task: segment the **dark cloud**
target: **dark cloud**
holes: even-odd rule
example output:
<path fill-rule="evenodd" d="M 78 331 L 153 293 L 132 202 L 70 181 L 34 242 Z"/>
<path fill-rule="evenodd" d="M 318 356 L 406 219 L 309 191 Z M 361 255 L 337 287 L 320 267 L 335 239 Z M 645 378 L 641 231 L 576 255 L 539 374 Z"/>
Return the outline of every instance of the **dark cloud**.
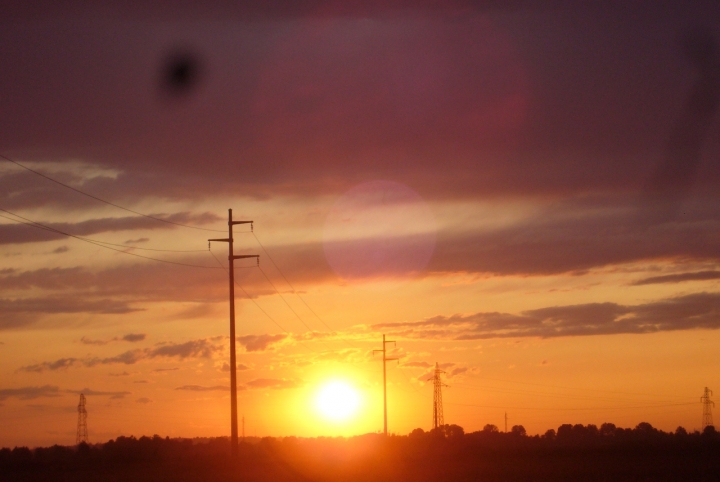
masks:
<path fill-rule="evenodd" d="M 143 310 L 131 307 L 127 302 L 111 299 L 89 300 L 80 298 L 54 297 L 53 296 L 41 298 L 6 299 L 0 299 L 0 330 L 18 328 L 35 323 L 45 315 L 76 313 L 114 314 L 126 314 Z"/>
<path fill-rule="evenodd" d="M 495 230 L 439 233 L 435 252 L 428 269 L 435 272 L 479 272 L 501 274 L 521 274 L 540 275 L 583 271 L 599 267 L 652 259 L 705 260 L 720 260 L 720 247 L 714 240 L 720 236 L 720 226 L 716 221 L 720 216 L 719 202 L 699 198 L 687 203 L 682 222 L 652 222 L 637 217 L 633 199 L 610 199 L 606 197 L 589 197 L 564 200 L 538 210 L 531 216 L 512 225 Z"/>
<path fill-rule="evenodd" d="M 64 253 L 69 251 L 69 248 L 66 246 L 62 246 L 57 248 L 52 251 L 53 254 L 59 254 Z"/>
<path fill-rule="evenodd" d="M 124 391 L 100 391 L 94 390 L 87 388 L 85 388 L 81 390 L 64 390 L 68 393 L 77 394 L 83 394 L 87 396 L 107 396 L 111 399 L 121 399 L 128 395 L 132 392 Z"/>
<path fill-rule="evenodd" d="M 421 368 L 425 369 L 430 367 L 433 366 L 432 364 L 427 362 L 422 361 L 420 362 L 412 362 L 404 363 L 400 366 L 404 368 Z"/>
<path fill-rule="evenodd" d="M 150 399 L 146 397 L 143 397 L 136 400 L 136 403 L 145 404 L 153 403 L 153 400 Z"/>
<path fill-rule="evenodd" d="M 84 344 L 95 345 L 105 345 L 112 342 L 120 341 L 137 342 L 142 341 L 146 339 L 146 334 L 128 334 L 120 338 L 116 337 L 112 338 L 108 340 L 93 340 L 89 339 L 84 336 L 81 338 L 80 342 Z"/>
<path fill-rule="evenodd" d="M 148 358 L 165 357 L 177 357 L 181 359 L 190 358 L 211 358 L 213 354 L 223 351 L 223 346 L 214 343 L 208 339 L 199 339 L 180 344 L 169 343 L 146 351 Z"/>
<path fill-rule="evenodd" d="M 128 365 L 135 364 L 141 361 L 162 357 L 171 358 L 178 358 L 182 360 L 189 358 L 211 358 L 214 354 L 222 351 L 224 347 L 209 339 L 200 339 L 178 344 L 169 343 L 151 348 L 130 350 L 112 357 L 101 358 L 97 357 L 90 357 L 82 359 L 74 358 L 64 358 L 56 361 L 24 366 L 18 369 L 18 371 L 37 373 L 60 370 L 78 366 L 91 367 L 101 365 L 124 364 Z M 156 372 L 162 371 L 177 370 L 176 368 L 152 370 Z"/>
<path fill-rule="evenodd" d="M 137 244 L 144 243 L 149 241 L 149 238 L 144 237 L 142 238 L 133 239 L 127 240 L 123 243 L 125 244 Z"/>
<path fill-rule="evenodd" d="M 273 345 L 281 342 L 289 336 L 285 334 L 277 334 L 273 335 L 267 334 L 261 335 L 250 335 L 238 336 L 237 340 L 246 350 L 248 352 L 264 351 L 268 349 Z"/>
<path fill-rule="evenodd" d="M 48 16 L 27 23 L 4 20 L 1 62 L 14 72 L 0 80 L 0 91 L 9 93 L 0 104 L 7 117 L 0 123 L 0 144 L 10 151 L 33 152 L 37 157 L 96 158 L 137 178 L 134 187 L 122 177 L 97 176 L 81 186 L 118 200 L 146 192 L 172 199 L 202 197 L 208 193 L 335 189 L 349 179 L 404 177 L 418 185 L 450 195 L 575 192 L 640 185 L 662 155 L 690 81 L 689 65 L 674 41 L 679 28 L 717 19 L 716 5 L 711 1 L 665 2 L 650 11 L 640 2 L 512 2 L 438 2 L 432 7 L 393 1 L 394 6 L 317 2 L 299 7 L 218 7 L 212 9 L 224 22 L 199 22 L 194 14 L 177 24 L 160 20 L 178 15 L 161 8 L 151 10 L 164 29 L 147 28 L 146 35 L 137 36 L 132 15 Z M 213 52 L 213 63 L 223 71 L 194 92 L 193 99 L 175 109 L 158 102 L 154 75 L 168 54 L 167 35 L 183 38 L 196 51 Z M 243 180 L 222 174 L 231 169 L 242 170 Z M 214 169 L 204 168 L 211 157 Z"/>
<path fill-rule="evenodd" d="M 261 378 L 259 379 L 255 379 L 250 381 L 245 384 L 248 388 L 255 389 L 263 389 L 267 388 L 272 389 L 287 389 L 299 387 L 299 383 L 297 381 L 285 379 L 275 379 Z"/>
<path fill-rule="evenodd" d="M 199 392 L 208 391 L 229 391 L 229 386 L 223 385 L 210 386 L 190 385 L 183 385 L 185 386 L 176 387 L 175 390 L 192 391 L 201 391 Z"/>
<path fill-rule="evenodd" d="M 47 222 L 41 223 L 53 229 L 78 236 L 86 236 L 101 233 L 144 229 L 168 229 L 176 227 L 171 224 L 161 222 L 145 217 L 130 217 L 93 219 L 76 223 L 55 223 Z M 0 224 L 0 244 L 12 244 L 47 241 L 68 238 L 61 234 L 20 224 Z M 204 225 L 217 222 L 220 217 L 211 213 L 194 214 L 188 213 L 177 213 L 172 215 L 158 214 L 151 214 L 151 216 L 175 223 L 199 225 Z"/>
<path fill-rule="evenodd" d="M 582 336 L 618 334 L 636 334 L 695 329 L 720 329 L 720 293 L 697 293 L 633 306 L 610 303 L 595 303 L 566 306 L 558 306 L 526 311 L 518 315 L 502 313 L 478 313 L 470 315 L 439 316 L 416 322 L 392 323 L 373 325 L 372 330 L 384 330 L 394 336 L 425 339 L 470 340 L 494 338 Z"/>
<path fill-rule="evenodd" d="M 241 363 L 236 365 L 236 369 L 239 371 L 242 371 L 250 369 L 250 367 Z M 230 370 L 230 365 L 227 363 L 223 363 L 222 367 L 221 367 L 220 371 L 227 372 L 231 371 Z"/>
<path fill-rule="evenodd" d="M 700 281 L 720 279 L 720 271 L 709 270 L 707 271 L 693 272 L 659 276 L 644 278 L 631 283 L 633 285 L 642 285 L 668 283 L 677 283 L 687 281 Z"/>
<path fill-rule="evenodd" d="M 31 372 L 40 373 L 46 371 L 54 371 L 68 368 L 76 364 L 79 360 L 75 358 L 62 358 L 52 362 L 44 362 L 40 364 L 26 366 L 19 369 L 19 371 Z"/>
<path fill-rule="evenodd" d="M 21 400 L 30 400 L 45 397 L 57 397 L 61 394 L 59 387 L 48 385 L 36 387 L 28 387 L 5 389 L 0 389 L 0 402 L 9 398 L 17 398 Z"/>
<path fill-rule="evenodd" d="M 176 371 L 180 369 L 177 367 L 173 368 L 165 368 L 155 369 L 151 371 L 153 372 L 157 372 L 159 373 L 171 371 Z"/>

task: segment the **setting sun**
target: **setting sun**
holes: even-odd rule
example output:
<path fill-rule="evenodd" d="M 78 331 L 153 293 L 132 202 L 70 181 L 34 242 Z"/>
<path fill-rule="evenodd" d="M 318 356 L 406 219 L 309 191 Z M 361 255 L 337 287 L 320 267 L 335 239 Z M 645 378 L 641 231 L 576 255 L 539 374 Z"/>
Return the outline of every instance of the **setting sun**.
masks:
<path fill-rule="evenodd" d="M 316 408 L 321 415 L 325 418 L 337 421 L 341 421 L 346 420 L 356 413 L 360 405 L 360 399 L 358 391 L 345 382 L 339 381 L 333 381 L 323 385 L 316 397 Z"/>

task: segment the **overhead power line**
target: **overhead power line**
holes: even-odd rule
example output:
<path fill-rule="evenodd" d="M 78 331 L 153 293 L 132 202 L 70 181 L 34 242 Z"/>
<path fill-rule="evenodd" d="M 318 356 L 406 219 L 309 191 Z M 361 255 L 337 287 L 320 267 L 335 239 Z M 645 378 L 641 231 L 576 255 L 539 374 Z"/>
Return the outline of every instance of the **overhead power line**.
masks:
<path fill-rule="evenodd" d="M 336 331 L 331 327 L 320 317 L 297 291 L 282 271 L 261 242 L 253 230 L 252 235 L 267 257 L 293 292 L 307 308 L 330 332 Z M 346 339 L 340 338 L 343 341 L 355 349 L 359 347 Z M 272 283 L 263 270 L 263 273 L 272 286 Z M 275 290 L 280 294 L 276 287 Z"/>
<path fill-rule="evenodd" d="M 0 158 L 4 159 L 9 162 L 30 172 L 66 188 L 97 201 L 131 213 L 140 216 L 160 222 L 186 228 L 211 232 L 224 232 L 223 230 L 219 230 L 194 226 L 176 222 L 146 214 L 136 211 L 106 200 L 76 188 L 62 182 L 32 169 L 20 163 L 1 154 L 0 153 Z"/>
<path fill-rule="evenodd" d="M 208 269 L 218 269 L 218 267 L 197 265 L 155 258 L 130 252 L 120 249 L 98 242 L 71 234 L 43 224 L 4 209 L 0 208 L 1 211 L 23 220 L 24 222 L 6 216 L 0 215 L 1 218 L 7 219 L 16 223 L 44 230 L 79 240 L 93 245 L 120 253 L 140 258 L 168 264 L 190 267 Z"/>

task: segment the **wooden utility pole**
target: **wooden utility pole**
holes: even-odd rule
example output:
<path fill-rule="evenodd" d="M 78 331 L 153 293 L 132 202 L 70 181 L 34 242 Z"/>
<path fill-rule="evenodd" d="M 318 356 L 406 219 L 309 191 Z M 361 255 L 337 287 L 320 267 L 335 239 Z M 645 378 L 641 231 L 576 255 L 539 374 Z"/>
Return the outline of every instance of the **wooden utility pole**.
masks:
<path fill-rule="evenodd" d="M 380 350 L 373 350 L 373 355 L 377 352 L 382 352 L 383 356 L 383 398 L 384 420 L 384 434 L 386 437 L 388 432 L 387 427 L 387 401 L 386 378 L 386 361 L 397 360 L 399 358 L 395 357 L 390 358 L 386 356 L 386 343 L 392 343 L 395 347 L 395 341 L 386 341 L 384 333 L 383 336 L 383 348 Z"/>
<path fill-rule="evenodd" d="M 230 367 L 231 389 L 231 453 L 233 458 L 237 458 L 238 450 L 238 430 L 237 407 L 236 353 L 235 318 L 234 273 L 234 260 L 238 259 L 253 258 L 257 258 L 259 264 L 259 255 L 234 255 L 233 246 L 233 233 L 232 226 L 240 224 L 251 224 L 252 226 L 253 221 L 233 221 L 232 216 L 232 209 L 228 209 L 228 238 L 216 239 L 210 239 L 207 241 L 228 242 L 229 278 L 230 326 Z"/>

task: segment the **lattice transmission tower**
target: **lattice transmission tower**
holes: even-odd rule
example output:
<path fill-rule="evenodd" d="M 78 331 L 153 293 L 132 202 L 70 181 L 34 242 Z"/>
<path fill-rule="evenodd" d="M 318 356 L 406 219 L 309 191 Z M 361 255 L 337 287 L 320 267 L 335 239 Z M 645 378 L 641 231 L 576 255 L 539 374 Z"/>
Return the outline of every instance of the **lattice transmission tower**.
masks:
<path fill-rule="evenodd" d="M 87 416 L 86 403 L 86 399 L 84 394 L 80 394 L 80 397 L 78 407 L 78 418 L 77 427 L 76 444 L 88 443 Z"/>
<path fill-rule="evenodd" d="M 433 429 L 444 425 L 444 420 L 442 400 L 442 387 L 447 385 L 442 382 L 441 374 L 446 373 L 440 369 L 438 363 L 436 362 L 433 379 L 434 385 L 433 414 Z"/>
<path fill-rule="evenodd" d="M 703 430 L 708 426 L 714 426 L 712 415 L 712 407 L 714 407 L 714 402 L 710 398 L 713 394 L 712 390 L 707 387 L 705 387 L 703 396 L 701 398 L 703 405 L 703 411 L 702 426 Z"/>

